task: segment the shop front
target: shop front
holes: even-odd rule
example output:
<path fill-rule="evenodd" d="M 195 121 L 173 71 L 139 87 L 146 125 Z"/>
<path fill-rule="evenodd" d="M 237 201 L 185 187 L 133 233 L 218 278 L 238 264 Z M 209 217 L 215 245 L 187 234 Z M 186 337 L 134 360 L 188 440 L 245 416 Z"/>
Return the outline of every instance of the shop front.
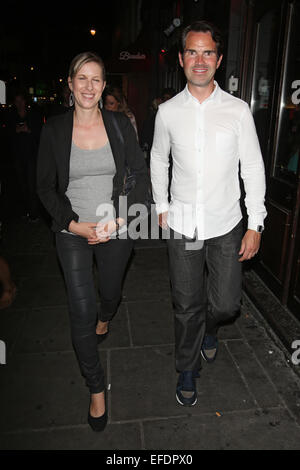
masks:
<path fill-rule="evenodd" d="M 288 307 L 300 320 L 300 220 L 299 216 L 300 202 L 300 167 L 299 163 L 300 143 L 300 39 L 299 35 L 300 19 L 300 1 L 276 1 L 248 2 L 245 9 L 244 50 L 240 73 L 241 80 L 240 97 L 249 103 L 254 117 L 266 168 L 267 189 L 266 202 L 268 215 L 265 221 L 265 228 L 259 257 L 252 267 L 275 294 L 283 305 Z"/>

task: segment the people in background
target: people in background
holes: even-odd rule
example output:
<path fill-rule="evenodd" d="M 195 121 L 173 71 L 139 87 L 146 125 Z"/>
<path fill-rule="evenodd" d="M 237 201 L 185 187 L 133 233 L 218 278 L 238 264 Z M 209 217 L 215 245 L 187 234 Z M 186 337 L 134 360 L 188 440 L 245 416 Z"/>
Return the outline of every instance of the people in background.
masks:
<path fill-rule="evenodd" d="M 146 160 L 147 166 L 150 167 L 150 151 L 152 146 L 153 140 L 154 131 L 155 119 L 159 104 L 162 102 L 161 98 L 155 98 L 151 103 L 149 109 L 148 114 L 143 124 L 141 132 L 141 136 L 140 143 L 142 148 L 147 155 Z"/>
<path fill-rule="evenodd" d="M 120 88 L 116 87 L 108 87 L 105 91 L 104 105 L 106 110 L 117 112 L 123 112 L 130 120 L 135 130 L 137 136 L 138 138 L 138 133 L 136 121 L 135 117 L 133 113 L 128 106 L 127 101 L 125 97 Z"/>
<path fill-rule="evenodd" d="M 146 161 L 149 168 L 150 166 L 150 153 L 153 141 L 155 121 L 156 114 L 158 110 L 159 105 L 175 96 L 176 92 L 173 88 L 169 87 L 163 89 L 160 96 L 152 100 L 147 116 L 143 124 L 141 132 L 141 138 L 140 140 L 141 146 L 147 155 Z M 172 158 L 170 154 L 170 179 L 171 177 Z"/>
<path fill-rule="evenodd" d="M 17 92 L 14 98 L 14 107 L 8 118 L 8 135 L 16 181 L 16 188 L 20 191 L 19 210 L 21 215 L 25 216 L 30 221 L 36 221 L 39 217 L 39 202 L 36 191 L 36 163 L 40 134 L 43 122 L 42 116 L 37 109 L 32 109 L 29 105 L 27 97 L 24 92 Z"/>
<path fill-rule="evenodd" d="M 0 309 L 8 308 L 12 303 L 15 297 L 16 293 L 16 287 L 11 277 L 11 274 L 9 266 L 6 260 L 0 255 Z"/>
<path fill-rule="evenodd" d="M 51 104 L 48 110 L 47 117 L 47 118 L 53 116 L 57 115 L 62 114 L 68 111 L 72 102 L 70 104 L 70 90 L 68 84 L 64 84 L 61 88 L 58 93 L 57 101 L 53 104 Z"/>
<path fill-rule="evenodd" d="M 161 97 L 162 102 L 165 102 L 172 98 L 176 95 L 176 91 L 173 88 L 169 87 L 167 88 L 165 88 L 162 90 Z"/>

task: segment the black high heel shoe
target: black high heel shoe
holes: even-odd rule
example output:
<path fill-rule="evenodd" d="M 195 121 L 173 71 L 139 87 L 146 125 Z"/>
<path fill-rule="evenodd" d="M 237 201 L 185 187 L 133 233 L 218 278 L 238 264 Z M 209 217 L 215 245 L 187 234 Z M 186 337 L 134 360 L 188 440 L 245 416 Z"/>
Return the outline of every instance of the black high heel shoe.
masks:
<path fill-rule="evenodd" d="M 90 411 L 88 414 L 88 422 L 93 431 L 97 432 L 101 432 L 105 429 L 107 422 L 107 411 L 105 411 L 105 412 L 102 416 L 98 417 L 93 417 L 90 415 Z"/>
<path fill-rule="evenodd" d="M 90 411 L 90 406 L 89 404 L 88 418 L 88 422 L 93 431 L 97 432 L 101 432 L 105 429 L 107 422 L 108 417 L 107 415 L 107 411 L 106 409 L 103 415 L 99 417 L 95 417 L 91 416 Z"/>

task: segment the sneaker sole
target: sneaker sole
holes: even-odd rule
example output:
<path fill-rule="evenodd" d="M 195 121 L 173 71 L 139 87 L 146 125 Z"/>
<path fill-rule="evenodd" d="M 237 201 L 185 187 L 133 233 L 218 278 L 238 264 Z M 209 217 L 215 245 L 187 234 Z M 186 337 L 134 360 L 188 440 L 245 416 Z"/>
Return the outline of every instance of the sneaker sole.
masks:
<path fill-rule="evenodd" d="M 176 398 L 179 404 L 183 406 L 193 406 L 195 405 L 197 401 L 197 396 L 194 402 L 190 404 L 186 404 L 181 402 L 178 397 L 176 392 Z"/>
<path fill-rule="evenodd" d="M 207 359 L 207 358 L 203 352 L 201 348 L 201 352 L 200 350 L 202 358 L 208 363 L 211 363 L 215 361 L 216 357 L 217 352 L 214 357 L 215 358 L 209 359 Z"/>

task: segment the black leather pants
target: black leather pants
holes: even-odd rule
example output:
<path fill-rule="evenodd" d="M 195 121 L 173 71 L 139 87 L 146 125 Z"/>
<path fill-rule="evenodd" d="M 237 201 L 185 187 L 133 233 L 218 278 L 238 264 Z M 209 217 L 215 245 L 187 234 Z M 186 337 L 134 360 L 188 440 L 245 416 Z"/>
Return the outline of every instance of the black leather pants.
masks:
<path fill-rule="evenodd" d="M 56 233 L 56 246 L 58 255 L 64 274 L 68 297 L 72 340 L 82 374 L 91 393 L 100 393 L 105 389 L 104 374 L 100 361 L 97 346 L 96 326 L 99 319 L 104 322 L 111 320 L 117 310 L 121 297 L 122 283 L 125 271 L 133 246 L 133 240 L 121 240 L 113 239 L 105 243 L 90 246 L 85 238 L 65 233 Z M 100 301 L 100 311 L 98 313 L 96 292 L 93 271 L 93 255 L 95 255 L 98 270 Z"/>

